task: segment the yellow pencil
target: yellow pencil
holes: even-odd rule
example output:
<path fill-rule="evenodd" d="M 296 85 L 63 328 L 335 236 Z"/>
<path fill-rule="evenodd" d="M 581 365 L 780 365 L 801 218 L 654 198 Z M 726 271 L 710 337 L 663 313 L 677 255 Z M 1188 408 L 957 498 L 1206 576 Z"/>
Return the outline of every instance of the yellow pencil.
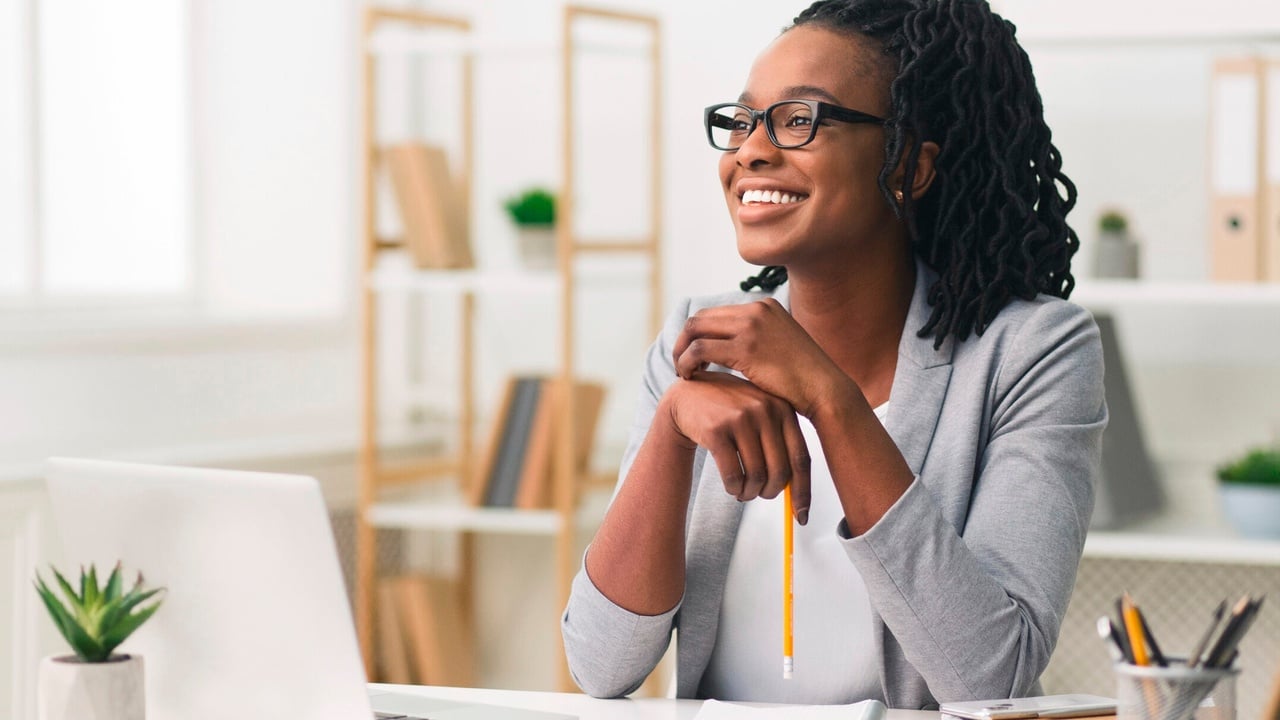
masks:
<path fill-rule="evenodd" d="M 793 566 L 794 534 L 793 519 L 791 509 L 791 489 L 789 485 L 784 488 L 783 499 L 784 526 L 783 537 L 783 679 L 791 679 L 793 675 Z"/>
<path fill-rule="evenodd" d="M 1129 594 L 1125 592 L 1122 596 L 1122 618 L 1131 646 L 1135 666 L 1149 666 L 1149 658 L 1138 610 Z"/>

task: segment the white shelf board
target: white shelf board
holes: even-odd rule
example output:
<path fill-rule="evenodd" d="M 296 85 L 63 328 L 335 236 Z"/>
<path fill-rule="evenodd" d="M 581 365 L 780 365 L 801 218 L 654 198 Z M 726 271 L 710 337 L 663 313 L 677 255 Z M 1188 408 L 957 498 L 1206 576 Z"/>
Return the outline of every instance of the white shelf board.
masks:
<path fill-rule="evenodd" d="M 474 507 L 450 502 L 426 501 L 377 502 L 367 509 L 366 520 L 375 527 L 386 529 L 429 530 L 445 532 L 469 531 L 506 534 L 554 536 L 560 529 L 560 516 L 555 510 L 523 510 L 506 508 Z M 585 505 L 577 514 L 576 524 L 579 528 L 588 527 L 592 519 L 599 520 Z"/>
<path fill-rule="evenodd" d="M 446 292 L 453 293 L 468 291 L 488 293 L 526 294 L 533 293 L 550 293 L 559 287 L 559 274 L 553 271 L 529 271 L 433 270 L 417 270 L 401 268 L 378 268 L 371 273 L 368 280 L 369 287 L 378 291 Z"/>
<path fill-rule="evenodd" d="M 558 291 L 561 286 L 561 276 L 557 270 L 538 270 L 514 268 L 487 270 L 482 269 L 460 270 L 423 270 L 412 268 L 403 263 L 385 263 L 374 269 L 366 279 L 370 288 L 379 291 L 456 293 L 466 291 L 488 294 L 548 294 Z M 579 259 L 575 266 L 575 280 L 584 287 L 616 287 L 629 282 L 639 284 L 647 279 L 648 260 L 634 256 L 617 258 L 591 257 Z"/>
<path fill-rule="evenodd" d="M 552 535 L 559 530 L 559 516 L 552 510 L 515 510 L 502 508 L 473 507 L 429 502 L 382 502 L 370 506 L 365 517 L 375 527 L 389 529 L 417 529 L 443 531 L 474 531 L 517 534 Z"/>
<path fill-rule="evenodd" d="M 1255 283 L 1163 282 L 1085 279 L 1080 281 L 1070 297 L 1073 302 L 1086 307 L 1099 309 L 1123 307 L 1156 306 L 1168 307 L 1243 308 L 1273 309 L 1280 308 L 1280 284 Z"/>
<path fill-rule="evenodd" d="M 1083 554 L 1087 558 L 1123 559 L 1176 562 L 1280 566 L 1280 540 L 1267 540 L 1236 537 L 1213 531 L 1179 534 L 1164 532 L 1092 531 L 1087 537 Z"/>

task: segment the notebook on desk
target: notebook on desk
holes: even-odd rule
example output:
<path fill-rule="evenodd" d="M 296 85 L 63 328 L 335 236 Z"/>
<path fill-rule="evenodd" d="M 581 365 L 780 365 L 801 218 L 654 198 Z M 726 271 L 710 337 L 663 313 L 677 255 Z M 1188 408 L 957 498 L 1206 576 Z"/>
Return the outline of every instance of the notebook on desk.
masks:
<path fill-rule="evenodd" d="M 305 718 L 309 720 L 371 720 L 376 709 L 393 717 L 414 716 L 442 720 L 487 717 L 540 720 L 569 717 L 520 709 L 443 701 L 397 693 L 369 693 L 325 504 L 315 479 L 302 476 L 55 458 L 48 461 L 46 475 L 53 516 L 64 546 L 59 562 L 71 566 L 92 563 L 106 569 L 121 561 L 127 574 L 143 571 L 148 586 L 168 588 L 161 609 L 119 649 L 144 656 L 148 718 L 194 720 Z"/>

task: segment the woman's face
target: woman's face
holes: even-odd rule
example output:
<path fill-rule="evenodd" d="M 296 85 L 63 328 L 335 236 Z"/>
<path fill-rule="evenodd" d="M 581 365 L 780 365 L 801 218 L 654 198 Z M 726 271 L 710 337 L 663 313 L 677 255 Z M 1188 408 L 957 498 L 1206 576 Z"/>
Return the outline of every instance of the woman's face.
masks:
<path fill-rule="evenodd" d="M 879 190 L 878 177 L 884 161 L 885 134 L 880 125 L 824 120 L 811 143 L 796 149 L 779 149 L 770 142 L 762 121 L 736 152 L 725 152 L 720 159 L 719 172 L 742 257 L 754 265 L 785 265 L 790 270 L 843 268 L 865 254 L 869 241 L 898 222 Z M 739 102 L 759 110 L 781 100 L 799 98 L 823 101 L 882 117 L 888 113 L 888 91 L 883 71 L 866 43 L 817 26 L 800 26 L 787 31 L 770 44 L 754 63 Z M 764 190 L 792 196 L 794 202 L 742 202 L 746 190 Z"/>

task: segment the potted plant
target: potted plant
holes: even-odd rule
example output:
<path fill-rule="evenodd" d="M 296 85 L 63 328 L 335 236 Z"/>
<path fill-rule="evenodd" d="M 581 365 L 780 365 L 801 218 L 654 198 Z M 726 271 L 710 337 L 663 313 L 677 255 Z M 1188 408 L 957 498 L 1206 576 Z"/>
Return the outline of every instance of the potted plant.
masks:
<path fill-rule="evenodd" d="M 504 200 L 504 206 L 517 228 L 520 255 L 525 266 L 532 269 L 549 269 L 555 266 L 555 241 L 556 197 L 548 190 L 541 187 L 533 187 Z"/>
<path fill-rule="evenodd" d="M 149 605 L 143 606 L 164 588 L 144 590 L 141 572 L 131 590 L 124 590 L 121 567 L 118 563 L 101 587 L 94 566 L 81 570 L 78 592 L 55 568 L 51 568 L 65 604 L 37 573 L 34 585 L 57 627 L 75 654 L 47 657 L 42 661 L 39 674 L 38 703 L 40 720 L 142 720 L 145 716 L 144 669 L 142 656 L 115 653 L 116 648 L 155 613 L 161 602 L 159 598 Z"/>
<path fill-rule="evenodd" d="M 1248 452 L 1241 458 L 1218 468 L 1217 473 L 1224 512 L 1234 527 L 1244 536 L 1260 538 L 1280 538 L 1280 448 L 1258 448 Z"/>
<path fill-rule="evenodd" d="M 1098 221 L 1098 234 L 1094 260 L 1094 276 L 1098 278 L 1122 278 L 1133 279 L 1139 276 L 1139 247 L 1130 234 L 1128 220 L 1125 214 L 1117 209 L 1107 209 L 1101 214 Z"/>

